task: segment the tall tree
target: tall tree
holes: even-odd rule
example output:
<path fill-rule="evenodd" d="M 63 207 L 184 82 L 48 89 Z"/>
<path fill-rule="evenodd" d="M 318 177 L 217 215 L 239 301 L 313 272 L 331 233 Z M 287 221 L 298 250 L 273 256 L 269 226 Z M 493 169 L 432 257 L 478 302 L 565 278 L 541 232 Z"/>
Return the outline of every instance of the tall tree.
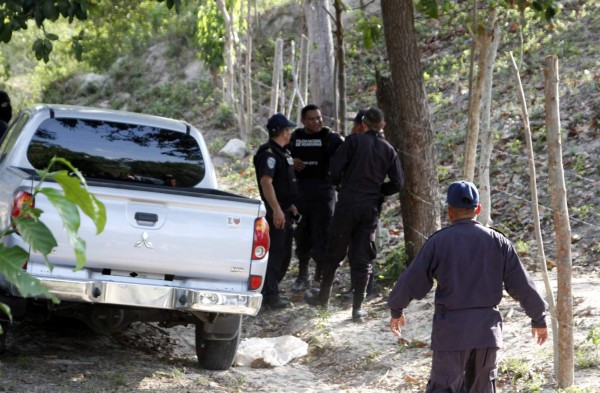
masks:
<path fill-rule="evenodd" d="M 480 145 L 480 152 L 478 172 L 478 179 L 482 208 L 478 220 L 484 225 L 492 225 L 491 212 L 492 205 L 491 200 L 490 171 L 491 156 L 493 150 L 494 134 L 491 125 L 493 74 L 499 44 L 502 38 L 501 23 L 497 18 L 493 17 L 492 22 L 489 28 L 481 29 L 480 36 L 480 59 L 478 69 L 478 86 L 481 80 L 481 102 L 480 113 L 481 121 L 476 124 L 481 128 L 477 130 L 469 128 L 468 131 L 473 131 L 475 137 L 479 133 Z M 472 151 L 472 158 L 474 164 L 475 156 L 475 151 Z M 467 161 L 467 154 L 465 151 L 465 164 Z"/>
<path fill-rule="evenodd" d="M 556 310 L 559 327 L 558 373 L 556 377 L 560 388 L 566 388 L 573 385 L 574 379 L 573 309 L 572 276 L 571 231 L 567 199 L 567 195 L 562 158 L 562 153 L 560 125 L 560 109 L 558 89 L 559 83 L 558 60 L 557 55 L 546 56 L 544 61 L 545 123 L 547 128 L 548 162 L 548 175 L 553 215 L 553 219 L 556 237 L 557 283 L 558 281 Z"/>
<path fill-rule="evenodd" d="M 342 15 L 346 8 L 346 6 L 342 0 L 334 0 L 335 18 L 336 28 L 335 32 L 336 42 L 336 54 L 335 58 L 336 70 L 338 99 L 337 102 L 337 129 L 342 135 L 346 135 L 346 123 L 344 120 L 346 116 L 347 107 L 346 92 L 345 57 L 344 38 L 344 27 Z"/>
<path fill-rule="evenodd" d="M 440 227 L 439 192 L 439 184 L 434 145 L 434 136 L 429 115 L 417 42 L 417 36 L 414 26 L 414 10 L 412 0 L 381 0 L 384 31 L 393 84 L 397 94 L 396 111 L 399 117 L 399 129 L 385 130 L 388 134 L 393 133 L 400 142 L 400 155 L 405 175 L 405 185 L 401 195 L 401 204 L 406 248 L 409 260 L 412 260 L 429 235 Z"/>
<path fill-rule="evenodd" d="M 331 119 L 335 119 L 335 104 L 334 75 L 334 54 L 332 33 L 329 10 L 329 0 L 304 0 L 304 11 L 305 15 L 309 41 L 308 49 L 309 53 L 310 77 L 310 93 L 311 97 L 310 102 L 319 105 L 324 116 L 327 124 L 331 125 Z"/>

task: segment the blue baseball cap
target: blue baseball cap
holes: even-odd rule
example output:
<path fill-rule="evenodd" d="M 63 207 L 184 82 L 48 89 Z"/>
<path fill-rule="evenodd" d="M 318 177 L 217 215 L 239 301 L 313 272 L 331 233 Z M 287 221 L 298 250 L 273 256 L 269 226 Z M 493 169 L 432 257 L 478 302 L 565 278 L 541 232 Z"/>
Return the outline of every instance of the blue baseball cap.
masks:
<path fill-rule="evenodd" d="M 473 183 L 465 181 L 458 181 L 453 183 L 448 187 L 447 196 L 447 201 L 448 205 L 458 208 L 476 208 L 479 204 L 479 193 L 476 187 Z"/>
<path fill-rule="evenodd" d="M 271 135 L 285 129 L 290 128 L 296 128 L 297 124 L 289 120 L 286 116 L 281 113 L 277 113 L 272 116 L 269 119 L 266 126 L 269 133 Z"/>

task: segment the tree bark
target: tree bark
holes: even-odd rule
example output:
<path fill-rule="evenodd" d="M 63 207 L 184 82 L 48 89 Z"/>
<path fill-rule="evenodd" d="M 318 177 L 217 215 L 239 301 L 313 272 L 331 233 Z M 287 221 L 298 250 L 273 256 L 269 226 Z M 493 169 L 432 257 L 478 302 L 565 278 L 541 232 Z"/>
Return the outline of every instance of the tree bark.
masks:
<path fill-rule="evenodd" d="M 465 180 L 473 182 L 475 174 L 475 167 L 480 125 L 480 117 L 483 91 L 484 87 L 484 79 L 486 66 L 488 48 L 490 41 L 488 36 L 485 31 L 480 31 L 472 38 L 478 42 L 480 48 L 480 52 L 477 70 L 477 76 L 474 90 L 469 92 L 469 101 L 467 130 L 464 153 L 464 170 L 463 175 Z"/>
<path fill-rule="evenodd" d="M 279 37 L 275 42 L 275 49 L 273 67 L 272 82 L 270 103 L 269 110 L 269 116 L 271 116 L 277 112 L 279 107 L 279 101 L 280 94 L 283 94 L 283 92 L 280 93 L 279 89 L 280 87 L 280 80 L 281 70 L 283 62 L 282 58 L 283 46 L 283 40 Z"/>
<path fill-rule="evenodd" d="M 301 108 L 307 104 L 308 90 L 308 82 L 309 62 L 308 39 L 309 38 L 302 34 L 301 41 L 301 47 L 299 64 L 298 73 L 298 86 L 300 94 L 300 101 L 301 103 L 298 108 L 297 118 L 297 122 L 299 125 L 301 118 Z"/>
<path fill-rule="evenodd" d="M 545 119 L 547 130 L 549 183 L 550 188 L 556 241 L 558 285 L 557 292 L 557 316 L 559 327 L 559 362 L 557 379 L 559 387 L 564 389 L 572 385 L 574 380 L 573 308 L 572 280 L 571 234 L 563 169 L 560 124 L 558 85 L 558 59 L 555 55 L 546 57 L 544 61 L 545 91 Z"/>
<path fill-rule="evenodd" d="M 225 28 L 224 47 L 225 69 L 223 74 L 224 84 L 223 82 L 225 102 L 229 105 L 232 106 L 235 100 L 235 96 L 234 92 L 235 86 L 235 76 L 234 72 L 235 62 L 235 57 L 233 48 L 234 34 L 232 21 L 224 0 L 216 0 L 216 3 L 223 17 Z"/>
<path fill-rule="evenodd" d="M 252 129 L 253 105 L 252 73 L 251 63 L 252 64 L 253 39 L 252 22 L 252 12 L 251 2 L 249 1 L 247 5 L 247 24 L 248 28 L 246 40 L 246 51 L 244 72 L 245 80 L 245 94 L 241 97 L 243 102 L 244 122 L 242 138 L 243 141 L 247 141 L 248 136 Z"/>
<path fill-rule="evenodd" d="M 335 33 L 336 41 L 337 86 L 338 100 L 336 119 L 338 133 L 339 131 L 341 135 L 347 135 L 347 122 L 345 121 L 347 109 L 346 94 L 345 58 L 344 37 L 344 28 L 342 16 L 344 8 L 343 0 L 335 0 L 334 2 L 336 19 L 336 29 Z"/>
<path fill-rule="evenodd" d="M 329 0 L 304 0 L 304 8 L 309 40 L 308 48 L 310 55 L 310 92 L 312 97 L 309 101 L 320 106 L 324 121 L 328 125 L 332 125 L 332 121 L 336 115 L 334 108 L 335 99 L 334 82 L 334 56 L 332 32 L 329 11 Z"/>
<path fill-rule="evenodd" d="M 388 56 L 390 63 L 393 85 L 397 95 L 394 103 L 390 103 L 394 109 L 388 109 L 388 119 L 391 113 L 397 113 L 399 124 L 397 129 L 386 128 L 386 133 L 391 140 L 399 144 L 401 161 L 405 174 L 405 185 L 400 195 L 406 248 L 410 263 L 429 235 L 440 228 L 439 185 L 434 144 L 434 136 L 429 116 L 417 42 L 417 36 L 414 26 L 414 9 L 412 0 L 381 0 L 384 30 Z"/>
<path fill-rule="evenodd" d="M 493 84 L 493 72 L 499 44 L 502 37 L 501 23 L 494 17 L 491 24 L 490 29 L 486 35 L 487 44 L 482 46 L 480 56 L 486 56 L 485 68 L 478 70 L 483 74 L 483 84 L 481 108 L 480 152 L 478 174 L 479 182 L 480 200 L 482 207 L 478 220 L 484 225 L 491 226 L 493 222 L 491 218 L 491 189 L 489 171 L 494 139 L 494 134 L 491 128 L 491 108 Z"/>

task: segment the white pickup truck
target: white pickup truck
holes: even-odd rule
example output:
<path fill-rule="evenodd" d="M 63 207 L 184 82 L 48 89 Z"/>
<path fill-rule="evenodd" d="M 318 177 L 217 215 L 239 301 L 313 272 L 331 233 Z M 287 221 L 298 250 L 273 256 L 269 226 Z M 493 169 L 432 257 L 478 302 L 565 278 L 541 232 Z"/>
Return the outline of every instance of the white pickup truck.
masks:
<path fill-rule="evenodd" d="M 218 190 L 216 176 L 207 147 L 199 130 L 185 122 L 159 117 L 111 110 L 61 105 L 35 105 L 21 111 L 11 125 L 0 145 L 0 229 L 10 226 L 12 210 L 28 197 L 39 180 L 33 168 L 44 169 L 53 156 L 65 158 L 84 174 L 90 190 L 106 207 L 106 227 L 99 236 L 90 218 L 82 217 L 79 234 L 87 243 L 87 264 L 75 272 L 76 258 L 60 219 L 49 202 L 39 193 L 34 206 L 43 210 L 42 220 L 53 232 L 59 244 L 48 258 L 55 268 L 49 269 L 42 255 L 31 252 L 24 269 L 43 283 L 61 302 L 56 305 L 44 298 L 22 298 L 14 287 L 0 276 L 0 302 L 10 305 L 14 318 L 26 317 L 31 314 L 77 318 L 97 332 L 113 332 L 124 329 L 136 321 L 156 322 L 165 327 L 193 324 L 196 330 L 196 350 L 200 366 L 209 369 L 226 369 L 231 366 L 238 346 L 243 315 L 257 315 L 262 301 L 261 293 L 268 257 L 269 239 L 264 206 L 261 201 Z M 6 246 L 18 245 L 29 248 L 19 235 L 10 235 L 1 239 Z M 44 187 L 59 187 L 57 183 L 45 182 Z"/>

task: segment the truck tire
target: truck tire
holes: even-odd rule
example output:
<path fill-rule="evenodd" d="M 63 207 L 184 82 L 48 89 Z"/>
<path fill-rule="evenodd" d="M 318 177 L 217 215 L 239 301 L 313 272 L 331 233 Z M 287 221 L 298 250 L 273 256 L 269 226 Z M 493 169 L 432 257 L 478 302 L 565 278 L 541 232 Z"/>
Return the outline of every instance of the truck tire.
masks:
<path fill-rule="evenodd" d="M 201 368 L 209 370 L 228 370 L 233 363 L 237 350 L 240 339 L 241 325 L 240 319 L 239 327 L 233 337 L 224 339 L 207 339 L 204 330 L 202 322 L 196 324 L 196 333 L 195 337 L 198 362 Z"/>

